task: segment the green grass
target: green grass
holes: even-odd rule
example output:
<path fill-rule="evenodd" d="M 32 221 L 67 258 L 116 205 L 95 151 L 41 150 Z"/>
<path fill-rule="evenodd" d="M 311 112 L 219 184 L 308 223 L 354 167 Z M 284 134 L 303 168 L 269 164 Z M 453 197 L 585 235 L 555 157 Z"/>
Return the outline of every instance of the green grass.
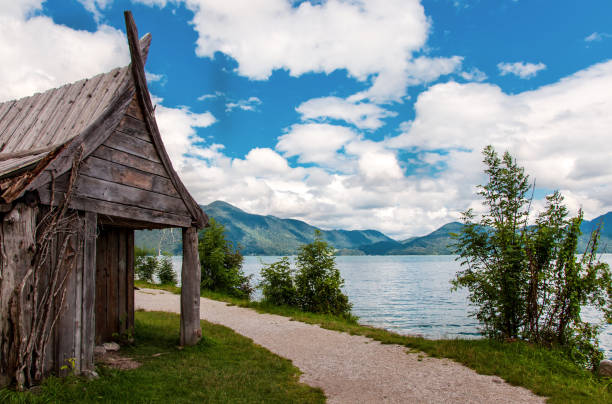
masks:
<path fill-rule="evenodd" d="M 136 312 L 135 341 L 134 346 L 122 348 L 121 355 L 136 359 L 143 364 L 136 370 L 120 371 L 103 367 L 99 368 L 100 378 L 91 382 L 73 376 L 65 379 L 51 378 L 45 381 L 38 393 L 18 393 L 7 390 L 0 390 L 0 402 L 31 403 L 85 403 L 92 402 L 115 403 L 319 403 L 326 401 L 322 390 L 298 383 L 299 371 L 290 362 L 271 353 L 225 327 L 202 321 L 204 339 L 195 346 L 178 350 L 179 315 L 155 312 Z"/>
<path fill-rule="evenodd" d="M 311 324 L 318 324 L 324 328 L 365 336 L 384 343 L 403 345 L 410 348 L 425 352 L 431 356 L 449 358 L 465 365 L 482 374 L 499 376 L 511 384 L 527 388 L 539 395 L 548 397 L 547 403 L 612 403 L 612 379 L 598 377 L 591 372 L 581 368 L 572 363 L 559 351 L 531 345 L 520 341 L 509 343 L 483 339 L 473 340 L 457 339 L 435 340 L 401 335 L 382 329 L 358 324 L 354 318 L 350 319 L 328 315 L 306 313 L 292 307 L 282 307 L 239 299 L 220 293 L 202 290 L 201 296 L 223 301 L 233 305 L 252 308 L 260 312 L 280 315 Z M 141 287 L 149 287 L 145 283 Z"/>

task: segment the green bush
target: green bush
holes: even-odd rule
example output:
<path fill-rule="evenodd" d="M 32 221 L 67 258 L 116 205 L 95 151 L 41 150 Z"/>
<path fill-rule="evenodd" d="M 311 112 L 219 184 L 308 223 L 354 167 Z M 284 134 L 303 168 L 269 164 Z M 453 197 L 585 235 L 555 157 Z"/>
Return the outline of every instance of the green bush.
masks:
<path fill-rule="evenodd" d="M 344 282 L 335 263 L 334 248 L 321 239 L 320 231 L 315 231 L 315 241 L 300 247 L 296 262 L 297 270 L 293 272 L 286 257 L 277 262 L 267 266 L 261 270 L 262 281 L 259 286 L 263 290 L 264 300 L 273 304 L 294 306 L 304 311 L 337 315 L 352 318 L 350 311 L 352 306 L 349 302 L 348 298 L 341 290 Z"/>
<path fill-rule="evenodd" d="M 251 276 L 245 276 L 242 268 L 243 258 L 239 250 L 234 248 L 232 243 L 225 239 L 224 227 L 211 218 L 208 227 L 200 233 L 198 245 L 199 256 L 202 274 L 201 281 L 201 288 L 220 292 L 224 292 L 236 297 L 249 299 L 252 293 L 253 289 L 250 284 Z"/>
<path fill-rule="evenodd" d="M 295 279 L 298 306 L 303 310 L 315 313 L 329 313 L 329 314 L 350 316 L 351 305 L 347 297 L 340 289 L 345 284 L 335 263 L 334 248 L 322 239 L 320 232 L 316 230 L 315 239 L 312 243 L 301 246 L 297 258 L 297 268 Z"/>
<path fill-rule="evenodd" d="M 293 272 L 290 267 L 290 263 L 288 257 L 283 257 L 280 261 L 264 266 L 260 271 L 262 280 L 258 286 L 262 291 L 264 303 L 265 302 L 275 305 L 297 306 L 297 294 L 293 278 Z"/>
<path fill-rule="evenodd" d="M 458 272 L 453 282 L 454 288 L 463 287 L 469 289 L 469 298 L 477 310 L 472 314 L 482 323 L 484 334 L 490 337 L 504 339 L 521 339 L 540 344 L 563 347 L 577 364 L 596 366 L 602 356 L 597 344 L 598 326 L 581 320 L 581 306 L 590 305 L 603 311 L 609 322 L 612 318 L 612 278 L 607 264 L 599 262 L 596 256 L 599 228 L 593 233 L 585 253 L 579 257 L 576 252 L 583 212 L 570 219 L 560 193 L 556 192 L 546 198 L 546 209 L 538 215 L 534 225 L 529 225 L 532 189 L 528 177 L 507 151 L 501 159 L 490 145 L 483 151 L 488 183 L 479 187 L 479 193 L 487 210 L 478 220 L 470 209 L 463 214 L 464 227 L 456 237 L 455 251 L 464 269 Z"/>
<path fill-rule="evenodd" d="M 154 281 L 153 280 L 153 275 L 158 272 L 158 268 L 159 264 L 155 256 L 146 255 L 148 256 L 137 256 L 135 262 L 135 273 L 139 280 L 150 282 Z"/>
<path fill-rule="evenodd" d="M 175 272 L 173 268 L 171 257 L 166 255 L 162 255 L 164 256 L 158 257 L 158 270 L 157 274 L 161 284 L 164 285 L 170 285 L 175 286 L 177 282 L 177 277 Z"/>

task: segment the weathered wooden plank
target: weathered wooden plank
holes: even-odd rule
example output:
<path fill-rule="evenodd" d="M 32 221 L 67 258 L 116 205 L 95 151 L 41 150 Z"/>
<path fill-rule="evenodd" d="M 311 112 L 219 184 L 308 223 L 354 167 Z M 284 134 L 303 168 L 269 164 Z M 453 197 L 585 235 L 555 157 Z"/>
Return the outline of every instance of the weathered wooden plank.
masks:
<path fill-rule="evenodd" d="M 64 121 L 70 112 L 78 94 L 81 92 L 84 82 L 84 80 L 67 85 L 60 88 L 62 90 L 62 97 L 57 101 L 58 105 L 41 131 L 47 135 L 40 139 L 41 143 L 40 146 L 48 146 L 56 143 L 57 139 L 68 138 L 61 130 Z M 34 133 L 31 133 L 27 136 L 35 137 L 38 135 Z M 23 139 L 28 142 L 35 141 L 32 139 Z"/>
<path fill-rule="evenodd" d="M 31 140 L 33 136 L 26 136 L 31 129 L 35 124 L 44 110 L 48 107 L 48 104 L 58 90 L 52 90 L 45 93 L 32 96 L 33 102 L 28 110 L 22 118 L 20 123 L 14 130 L 13 135 L 5 134 L 11 138 L 6 144 L 5 150 L 27 150 L 32 148 Z"/>
<path fill-rule="evenodd" d="M 129 67 L 127 65 L 126 67 L 118 68 L 112 71 L 113 82 L 104 90 L 104 92 L 100 98 L 99 106 L 93 113 L 93 117 L 97 116 L 103 113 L 103 108 L 110 103 L 112 99 L 116 97 L 123 91 L 129 90 L 133 97 L 134 86 L 133 86 Z"/>
<path fill-rule="evenodd" d="M 126 267 L 127 287 L 126 285 L 127 293 L 127 315 L 126 328 L 129 333 L 133 334 L 134 322 L 134 262 L 135 258 L 134 253 L 134 230 L 128 229 L 127 231 L 126 244 Z"/>
<path fill-rule="evenodd" d="M 95 91 L 99 84 L 105 75 L 101 74 L 84 80 L 79 87 L 76 82 L 73 85 L 78 87 L 78 92 L 73 98 L 69 100 L 69 107 L 65 114 L 61 118 L 62 122 L 52 137 L 52 143 L 62 143 L 66 140 L 79 134 L 87 123 L 82 120 L 82 115 L 89 105 L 90 110 L 92 105 L 97 108 L 100 100 L 96 97 L 94 97 Z M 82 123 L 78 125 L 80 119 Z"/>
<path fill-rule="evenodd" d="M 40 96 L 33 96 L 21 99 L 17 101 L 12 110 L 13 114 L 9 118 L 10 120 L 8 124 L 4 129 L 0 136 L 4 144 L 2 150 L 11 151 L 15 150 L 15 142 L 23 140 L 21 139 L 15 139 L 13 135 L 17 129 L 22 123 L 24 119 L 27 119 L 29 113 L 36 103 L 36 101 Z"/>
<path fill-rule="evenodd" d="M 104 108 L 108 103 L 113 95 L 121 85 L 121 77 L 119 77 L 121 74 L 122 68 L 116 68 L 109 72 L 101 75 L 101 79 L 92 95 L 91 102 L 83 109 L 79 115 L 79 118 L 75 126 L 77 133 L 81 131 L 94 119 L 95 119 L 96 113 L 102 113 L 101 108 Z"/>
<path fill-rule="evenodd" d="M 137 138 L 131 137 L 115 130 L 110 137 L 103 143 L 107 146 L 119 150 L 159 163 L 160 161 L 158 154 L 154 146 L 150 143 Z"/>
<path fill-rule="evenodd" d="M 144 222 L 148 222 L 161 225 L 166 225 L 170 227 L 188 227 L 192 221 L 191 217 L 177 214 L 125 205 L 118 203 L 110 202 L 99 200 L 76 196 L 71 200 L 70 207 L 74 209 L 82 210 L 92 212 L 96 212 L 100 215 L 129 219 Z M 51 200 L 51 193 L 49 189 L 45 188 L 38 189 L 40 199 L 43 204 L 50 204 Z M 54 205 L 57 205 L 59 201 L 63 200 L 63 193 L 57 190 L 55 191 Z"/>
<path fill-rule="evenodd" d="M 202 333 L 200 322 L 200 289 L 201 273 L 198 252 L 197 230 L 195 227 L 183 228 L 182 234 L 183 240 L 183 259 L 181 279 L 181 297 L 180 334 L 180 345 L 194 345 L 200 340 Z"/>
<path fill-rule="evenodd" d="M 17 101 L 11 100 L 13 101 L 8 101 L 1 103 L 0 104 L 0 134 L 3 133 L 5 126 L 9 123 L 4 121 L 5 116 L 15 103 Z"/>
<path fill-rule="evenodd" d="M 100 145 L 91 155 L 116 163 L 135 168 L 139 170 L 167 178 L 169 177 L 164 167 L 161 163 L 157 163 L 119 150 L 114 149 L 104 145 Z"/>
<path fill-rule="evenodd" d="M 127 245 L 126 232 L 125 228 L 117 231 L 118 235 L 118 255 L 117 253 L 118 265 L 117 267 L 118 271 L 117 277 L 118 285 L 118 294 L 117 298 L 118 310 L 117 314 L 119 319 L 119 333 L 123 333 L 126 331 L 127 311 L 127 270 L 126 263 L 127 253 L 126 249 Z"/>
<path fill-rule="evenodd" d="M 126 111 L 126 115 L 128 115 L 141 121 L 144 121 L 144 117 L 141 110 L 138 99 L 135 95 L 132 101 L 128 107 Z M 145 128 L 146 130 L 146 125 Z"/>
<path fill-rule="evenodd" d="M 180 198 L 173 185 L 169 179 L 134 169 L 128 166 L 122 165 L 98 158 L 90 155 L 81 166 L 80 173 L 95 178 L 146 190 L 178 198 Z"/>
<path fill-rule="evenodd" d="M 119 124 L 116 130 L 131 137 L 135 137 L 148 142 L 151 144 L 152 140 L 144 121 L 130 116 L 126 114 Z"/>
<path fill-rule="evenodd" d="M 172 165 L 163 145 L 158 127 L 153 113 L 154 111 L 148 90 L 144 66 L 144 60 L 141 51 L 141 43 L 138 39 L 138 32 L 132 15 L 130 11 L 125 11 L 124 13 L 131 58 L 131 67 L 136 91 L 147 127 L 163 164 L 166 168 L 175 187 L 181 196 L 197 227 L 202 228 L 207 224 L 208 220 L 206 215 L 188 192 L 184 185 L 180 180 Z"/>
<path fill-rule="evenodd" d="M 106 287 L 107 257 L 108 239 L 103 231 L 96 241 L 96 277 L 95 284 L 96 288 L 95 301 L 95 340 L 97 345 L 103 342 L 104 334 L 106 327 L 106 310 L 107 306 L 106 297 Z"/>
<path fill-rule="evenodd" d="M 97 223 L 97 214 L 90 212 L 86 212 L 84 216 L 85 221 L 84 226 L 83 268 L 83 306 L 81 358 L 81 370 L 94 370 L 94 356 L 93 351 L 95 343 L 96 322 L 95 314 L 96 292 L 97 288 L 96 283 L 96 245 Z"/>
<path fill-rule="evenodd" d="M 83 301 L 83 289 L 84 255 L 83 246 L 84 248 L 84 234 L 77 232 L 74 237 L 77 251 L 76 264 L 73 272 L 75 280 L 74 305 L 74 316 L 72 319 L 72 328 L 74 335 L 73 357 L 75 360 L 75 366 L 74 370 L 78 375 L 82 369 L 82 339 Z M 83 216 L 79 214 L 79 224 L 76 230 L 82 230 L 86 224 Z"/>
<path fill-rule="evenodd" d="M 56 327 L 56 369 L 57 373 L 63 376 L 69 373 L 70 359 L 75 357 L 75 333 L 76 303 L 77 276 L 78 269 L 75 271 L 71 271 L 67 278 L 65 286 L 65 299 L 60 309 L 61 311 Z M 73 238 L 71 236 L 69 242 L 73 251 L 77 251 L 78 246 Z M 64 241 L 65 236 L 57 238 L 57 250 L 59 250 Z M 60 368 L 65 365 L 69 367 L 65 369 Z"/>
<path fill-rule="evenodd" d="M 13 323 L 14 319 L 10 319 L 8 315 L 15 288 L 19 286 L 30 267 L 34 257 L 35 247 L 36 210 L 22 203 L 17 203 L 11 212 L 0 216 L 0 236 L 2 240 L 2 252 L 5 256 L 2 260 L 2 279 L 0 283 L 0 369 L 5 369 L 8 373 L 3 375 L 0 370 L 0 386 L 4 386 L 9 383 L 14 375 L 17 358 L 17 351 L 13 343 Z"/>
<path fill-rule="evenodd" d="M 95 199 L 113 202 L 131 206 L 140 207 L 172 213 L 179 214 L 188 214 L 184 203 L 182 199 L 132 187 L 95 178 L 84 175 L 80 175 L 76 182 L 76 188 L 75 195 Z"/>
<path fill-rule="evenodd" d="M 51 182 L 52 175 L 56 177 L 65 173 L 72 167 L 74 156 L 79 148 L 83 148 L 83 157 L 85 157 L 95 150 L 102 143 L 103 143 L 117 125 L 123 115 L 124 111 L 134 93 L 126 90 L 122 92 L 111 102 L 106 110 L 85 130 L 64 149 L 59 154 L 28 186 L 23 189 L 21 194 L 15 194 L 14 199 L 18 197 L 24 192 L 30 190 L 36 190 L 43 185 Z"/>
<path fill-rule="evenodd" d="M 114 333 L 118 333 L 119 329 L 118 304 L 118 287 L 119 283 L 118 274 L 118 263 L 119 259 L 118 254 L 119 235 L 117 230 L 109 230 L 109 243 L 107 251 L 109 263 L 109 269 L 107 281 L 107 302 L 108 306 L 107 311 L 107 324 L 106 337 L 110 339 Z"/>

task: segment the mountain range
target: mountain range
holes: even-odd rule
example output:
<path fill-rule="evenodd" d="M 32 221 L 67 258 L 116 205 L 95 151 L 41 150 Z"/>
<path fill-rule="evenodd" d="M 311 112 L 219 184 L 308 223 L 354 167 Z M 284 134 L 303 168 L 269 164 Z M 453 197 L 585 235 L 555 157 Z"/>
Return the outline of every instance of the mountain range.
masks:
<path fill-rule="evenodd" d="M 243 255 L 295 255 L 300 245 L 313 242 L 315 230 L 320 230 L 323 238 L 336 248 L 341 255 L 439 255 L 452 254 L 449 245 L 453 242 L 450 233 L 460 232 L 462 223 L 454 222 L 446 224 L 429 234 L 419 237 L 413 237 L 400 241 L 395 240 L 376 230 L 321 230 L 302 221 L 293 219 L 282 219 L 274 216 L 251 214 L 223 201 L 217 201 L 201 207 L 207 214 L 225 227 L 226 238 L 241 248 Z M 137 247 L 166 251 L 173 254 L 181 254 L 181 235 L 179 229 L 136 231 L 135 242 Z M 590 221 L 584 220 L 581 226 L 583 234 L 579 241 L 579 251 L 584 250 L 591 232 L 595 229 L 599 222 L 612 223 L 612 211 Z M 603 227 L 600 240 L 600 252 L 612 251 L 612 225 Z"/>

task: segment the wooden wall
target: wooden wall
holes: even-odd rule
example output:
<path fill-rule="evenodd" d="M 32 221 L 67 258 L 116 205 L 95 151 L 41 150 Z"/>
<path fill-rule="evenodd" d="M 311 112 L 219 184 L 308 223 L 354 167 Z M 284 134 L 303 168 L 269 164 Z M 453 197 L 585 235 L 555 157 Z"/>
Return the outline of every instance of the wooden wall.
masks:
<path fill-rule="evenodd" d="M 73 360 L 75 366 L 72 370 L 77 373 L 94 369 L 93 354 L 95 326 L 94 310 L 95 272 L 96 214 L 80 212 L 67 230 L 59 233 L 51 240 L 49 258 L 45 267 L 37 273 L 39 297 L 47 291 L 51 283 L 49 265 L 58 260 L 54 254 L 68 236 L 69 251 L 77 253 L 74 268 L 69 271 L 66 280 L 66 291 L 63 305 L 60 297 L 51 307 L 51 318 L 60 313 L 57 322 L 45 348 L 46 352 L 43 370 L 46 375 L 50 372 L 63 374 L 69 371 L 60 369 Z M 24 315 L 18 318 L 23 329 L 31 329 L 34 309 L 33 292 L 33 275 L 26 276 L 27 271 L 33 270 L 33 261 L 36 251 L 35 230 L 41 219 L 49 210 L 39 206 L 31 207 L 18 202 L 13 209 L 2 217 L 0 227 L 3 256 L 1 265 L 2 271 L 0 279 L 0 380 L 0 386 L 10 383 L 15 373 L 14 366 L 16 350 L 11 337 L 15 335 L 14 320 L 9 318 L 11 300 L 16 298 L 16 287 L 27 282 L 30 292 L 22 297 L 22 306 L 27 308 Z"/>
<path fill-rule="evenodd" d="M 97 344 L 114 340 L 116 336 L 133 330 L 134 320 L 134 231 L 129 229 L 115 228 L 101 228 L 97 237 L 96 265 L 95 312 L 95 339 Z"/>
<path fill-rule="evenodd" d="M 142 116 L 138 101 L 134 98 L 122 120 L 107 140 L 82 162 L 76 186 L 76 190 L 71 207 L 77 209 L 96 212 L 100 214 L 167 226 L 184 227 L 191 226 L 192 218 L 179 194 L 172 183 L 153 143 Z M 56 180 L 55 189 L 55 200 L 61 200 L 66 188 L 69 174 L 65 174 Z M 50 184 L 38 190 L 43 203 L 51 203 Z"/>

